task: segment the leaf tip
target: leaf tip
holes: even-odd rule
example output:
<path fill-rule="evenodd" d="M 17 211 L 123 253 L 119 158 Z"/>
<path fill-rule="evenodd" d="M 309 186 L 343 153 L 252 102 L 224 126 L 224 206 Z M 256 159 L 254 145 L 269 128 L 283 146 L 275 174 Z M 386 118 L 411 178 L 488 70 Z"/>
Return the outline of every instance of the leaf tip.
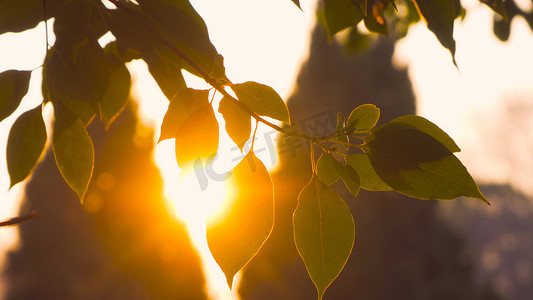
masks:
<path fill-rule="evenodd" d="M 228 285 L 229 289 L 232 290 L 232 286 L 234 275 L 228 275 L 230 276 L 226 276 L 226 278 Z"/>

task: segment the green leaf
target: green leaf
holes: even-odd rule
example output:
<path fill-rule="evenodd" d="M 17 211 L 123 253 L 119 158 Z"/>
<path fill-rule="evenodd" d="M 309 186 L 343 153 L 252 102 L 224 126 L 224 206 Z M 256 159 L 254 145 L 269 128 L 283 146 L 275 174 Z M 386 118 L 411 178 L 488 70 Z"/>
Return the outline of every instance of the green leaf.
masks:
<path fill-rule="evenodd" d="M 395 122 L 386 124 L 365 138 L 363 149 L 367 154 L 376 172 L 382 180 L 395 190 L 409 196 L 421 199 L 451 199 L 461 196 L 477 198 L 488 203 L 479 190 L 476 184 L 466 169 L 450 150 L 436 139 L 419 129 Z"/>
<path fill-rule="evenodd" d="M 324 14 L 324 18 L 326 29 L 330 38 L 335 34 L 340 31 L 346 28 L 354 26 L 360 22 L 364 18 L 360 8 L 355 5 L 351 0 L 324 0 L 324 6 L 323 10 Z"/>
<path fill-rule="evenodd" d="M 378 176 L 371 163 L 367 155 L 363 154 L 354 154 L 346 157 L 346 164 L 351 167 L 359 174 L 360 182 L 360 187 L 367 190 L 374 191 L 389 191 L 394 189 L 389 186 Z"/>
<path fill-rule="evenodd" d="M 238 146 L 242 152 L 245 142 L 250 138 L 251 130 L 251 118 L 249 114 L 244 111 L 241 107 L 234 103 L 232 99 L 225 97 L 223 97 L 219 105 L 219 111 L 223 116 L 226 123 L 225 127 L 226 131 L 230 137 Z"/>
<path fill-rule="evenodd" d="M 360 189 L 360 180 L 359 175 L 355 169 L 348 165 L 344 165 L 346 166 L 342 166 L 342 171 L 340 172 L 340 176 L 344 183 L 347 188 L 354 197 L 357 197 L 358 193 Z"/>
<path fill-rule="evenodd" d="M 433 137 L 447 148 L 452 152 L 460 152 L 461 150 L 450 136 L 436 125 L 430 121 L 420 116 L 412 115 L 407 115 L 396 118 L 388 123 L 404 124 L 405 125 L 419 130 Z"/>
<path fill-rule="evenodd" d="M 336 132 L 338 132 L 345 127 L 345 119 L 342 113 L 340 112 L 338 112 L 337 117 Z M 335 137 L 335 139 L 345 143 L 349 143 L 349 138 L 347 135 L 343 134 Z M 349 146 L 345 144 L 346 145 L 343 145 L 348 151 L 349 147 Z"/>
<path fill-rule="evenodd" d="M 258 114 L 282 121 L 289 125 L 290 125 L 290 118 L 288 108 L 283 100 L 274 89 L 266 85 L 260 84 L 256 82 L 249 81 L 244 83 L 231 85 L 232 90 L 234 91 L 240 101 L 249 109 Z"/>
<path fill-rule="evenodd" d="M 43 10 L 43 0 L 2 0 L 0 3 L 0 34 L 8 32 L 21 32 L 35 27 L 44 19 Z M 51 0 L 44 2 L 46 4 L 47 18 L 54 17 L 58 7 L 64 2 L 61 0 Z"/>
<path fill-rule="evenodd" d="M 323 153 L 320 157 L 317 163 L 317 174 L 320 179 L 327 185 L 331 185 L 337 181 L 343 169 L 343 167 L 331 154 L 327 153 Z"/>
<path fill-rule="evenodd" d="M 325 290 L 339 274 L 343 268 L 353 248 L 355 237 L 355 227 L 353 217 L 346 203 L 329 187 L 314 175 L 311 180 L 301 192 L 298 198 L 298 205 L 293 215 L 294 238 L 297 250 L 304 262 L 309 275 L 317 289 L 319 300 L 323 297 Z"/>
<path fill-rule="evenodd" d="M 53 132 L 53 147 L 55 159 L 58 167 L 63 177 L 68 184 L 77 194 L 83 204 L 83 199 L 93 172 L 94 160 L 94 152 L 92 140 L 88 134 L 82 121 L 76 117 L 66 108 L 60 105 L 54 105 L 55 120 Z"/>
<path fill-rule="evenodd" d="M 232 171 L 235 190 L 232 200 L 231 209 L 207 226 L 207 240 L 211 253 L 225 275 L 229 286 L 231 289 L 234 275 L 241 269 L 256 255 L 271 233 L 274 221 L 273 185 L 267 169 L 251 150 L 246 156 Z"/>
<path fill-rule="evenodd" d="M 101 117 L 104 122 L 107 130 L 115 119 L 124 109 L 127 103 L 129 96 L 131 84 L 131 77 L 127 68 L 123 64 L 111 74 L 110 83 L 106 92 L 100 102 Z"/>
<path fill-rule="evenodd" d="M 458 9 L 456 6 L 455 0 L 414 0 L 420 15 L 424 18 L 428 28 L 430 30 L 435 34 L 442 46 L 448 49 L 452 55 L 453 62 L 456 66 L 455 57 L 455 47 L 456 49 L 455 41 L 453 37 L 454 21 Z"/>
<path fill-rule="evenodd" d="M 170 138 L 175 138 L 175 151 L 178 164 L 182 169 L 190 167 L 193 162 L 199 158 L 206 158 L 216 154 L 218 148 L 219 136 L 219 131 L 218 124 L 212 106 L 208 101 L 209 90 L 196 90 L 188 88 L 182 91 L 172 100 L 166 113 L 162 124 L 160 141 Z"/>
<path fill-rule="evenodd" d="M 8 139 L 6 155 L 7 161 L 7 166 L 10 177 L 10 188 L 27 177 L 31 172 L 38 160 L 45 146 L 47 136 L 44 121 L 42 115 L 42 106 L 40 105 L 24 113 L 16 120 L 11 128 Z"/>
<path fill-rule="evenodd" d="M 28 91 L 29 83 L 31 75 L 31 71 L 8 70 L 0 73 L 0 122 L 12 114 L 17 109 L 20 104 L 22 99 Z"/>
<path fill-rule="evenodd" d="M 384 35 L 388 35 L 388 26 L 385 19 L 383 15 L 384 10 L 388 7 L 389 2 L 385 3 L 380 0 L 368 0 L 366 7 L 366 14 L 364 18 L 364 23 L 366 28 L 371 32 Z"/>
<path fill-rule="evenodd" d="M 350 114 L 346 122 L 346 127 L 352 132 L 362 132 L 367 131 L 373 128 L 376 124 L 379 118 L 380 114 L 380 110 L 375 105 L 371 104 L 363 104 L 354 109 Z"/>

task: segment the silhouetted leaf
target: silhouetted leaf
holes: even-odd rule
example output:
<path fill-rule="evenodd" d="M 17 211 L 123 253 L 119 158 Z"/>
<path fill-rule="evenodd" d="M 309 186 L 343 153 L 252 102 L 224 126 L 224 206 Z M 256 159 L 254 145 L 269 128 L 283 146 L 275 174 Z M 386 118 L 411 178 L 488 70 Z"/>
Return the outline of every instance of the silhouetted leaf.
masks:
<path fill-rule="evenodd" d="M 338 131 L 345 127 L 345 119 L 342 113 L 338 111 L 337 118 L 336 131 Z M 349 142 L 349 138 L 347 135 L 343 134 L 337 136 L 334 138 L 342 142 L 347 143 Z M 347 149 L 349 149 L 349 146 L 347 145 L 342 145 Z"/>
<path fill-rule="evenodd" d="M 222 83 L 227 83 L 223 61 L 223 57 L 218 53 L 210 41 L 206 25 L 202 19 L 187 0 L 164 1 L 138 0 L 139 5 L 129 2 L 122 2 L 123 9 L 117 9 L 107 14 L 108 23 L 112 32 L 125 46 L 140 51 L 143 58 L 158 56 L 162 60 L 168 59 L 176 66 L 181 66 L 193 74 L 200 75 L 195 68 L 179 58 L 175 53 L 168 55 L 174 51 L 167 47 L 169 44 L 182 52 L 207 74 Z M 170 61 L 165 61 L 166 65 Z"/>
<path fill-rule="evenodd" d="M 299 0 L 291 0 L 300 10 L 301 8 Z"/>
<path fill-rule="evenodd" d="M 386 184 L 377 174 L 374 169 L 367 155 L 363 154 L 354 154 L 346 157 L 346 164 L 354 169 L 359 174 L 360 182 L 360 187 L 367 190 L 374 191 L 389 191 L 393 189 Z"/>
<path fill-rule="evenodd" d="M 225 274 L 229 286 L 231 289 L 234 275 L 248 263 L 258 252 L 271 233 L 274 222 L 274 212 L 273 187 L 271 179 L 267 170 L 261 161 L 250 151 L 246 156 L 232 171 L 235 190 L 232 197 L 229 211 L 207 226 L 207 241 L 213 257 Z"/>
<path fill-rule="evenodd" d="M 46 84 L 46 89 L 51 100 L 54 105 L 59 102 L 68 107 L 72 113 L 81 119 L 84 124 L 88 124 L 95 114 L 100 111 L 99 105 L 107 90 L 109 85 L 110 75 L 109 59 L 103 50 L 95 40 L 88 39 L 84 39 L 81 43 L 76 45 L 71 55 L 67 57 L 62 54 L 64 49 L 60 49 L 55 46 L 50 50 L 45 65 L 43 72 L 44 77 L 43 84 Z"/>
<path fill-rule="evenodd" d="M 92 140 L 88 134 L 82 121 L 67 110 L 68 109 L 59 104 L 54 106 L 54 110 L 55 120 L 53 132 L 53 147 L 55 159 L 58 167 L 63 177 L 68 184 L 77 194 L 83 204 L 83 199 L 93 172 L 94 160 L 94 152 Z"/>
<path fill-rule="evenodd" d="M 508 40 L 510 36 L 511 26 L 511 22 L 507 21 L 503 19 L 496 19 L 496 16 L 493 22 L 493 30 L 494 34 L 498 39 L 502 41 L 506 41 Z"/>
<path fill-rule="evenodd" d="M 20 104 L 22 99 L 28 91 L 29 83 L 31 75 L 31 71 L 8 70 L 0 73 L 0 122 L 12 114 L 17 109 Z"/>
<path fill-rule="evenodd" d="M 373 128 L 376 124 L 379 118 L 380 114 L 380 110 L 375 105 L 371 104 L 363 104 L 354 109 L 350 114 L 346 122 L 346 127 L 352 132 L 358 132 L 367 131 Z"/>
<path fill-rule="evenodd" d="M 245 142 L 250 138 L 251 130 L 251 116 L 247 113 L 230 99 L 226 97 L 223 97 L 219 105 L 219 111 L 223 116 L 226 123 L 225 127 L 226 131 L 230 137 L 238 146 L 242 152 Z"/>
<path fill-rule="evenodd" d="M 40 105 L 35 108 L 25 112 L 16 120 L 11 128 L 8 139 L 6 152 L 7 166 L 10 178 L 10 188 L 27 177 L 31 172 L 38 160 L 45 146 L 47 136 L 44 121 L 42 115 L 42 106 Z"/>
<path fill-rule="evenodd" d="M 321 299 L 326 289 L 342 270 L 353 248 L 355 236 L 355 227 L 353 218 L 347 205 L 337 194 L 317 177 L 313 175 L 312 179 L 303 189 L 298 198 L 298 205 L 293 215 L 294 238 L 297 249 L 304 262 L 309 275 L 318 290 L 318 298 Z"/>
<path fill-rule="evenodd" d="M 111 55 L 117 58 L 123 63 L 131 62 L 133 60 L 137 59 L 141 59 L 140 52 L 136 51 L 137 50 L 133 49 L 127 47 L 121 43 L 115 40 L 105 45 L 104 50 L 106 54 Z"/>
<path fill-rule="evenodd" d="M 461 150 L 450 136 L 436 125 L 430 121 L 420 116 L 412 115 L 407 115 L 396 118 L 388 123 L 394 123 L 403 124 L 408 126 L 419 130 L 433 137 L 447 148 L 452 152 L 460 152 Z"/>
<path fill-rule="evenodd" d="M 244 105 L 257 114 L 273 118 L 284 122 L 290 126 L 290 118 L 288 109 L 285 103 L 275 90 L 268 86 L 255 82 L 249 81 L 244 83 L 231 85 L 232 90 L 234 91 L 238 98 Z"/>
<path fill-rule="evenodd" d="M 159 139 L 159 142 L 163 140 L 176 137 L 181 126 L 190 118 L 191 114 L 199 110 L 209 104 L 209 90 L 199 90 L 188 88 L 179 92 L 170 102 L 162 123 L 161 130 L 161 135 Z"/>
<path fill-rule="evenodd" d="M 364 18 L 364 23 L 366 28 L 371 32 L 372 32 L 384 35 L 388 35 L 388 27 L 385 19 L 383 15 L 384 10 L 386 9 L 389 2 L 386 3 L 382 0 L 367 0 L 366 9 L 366 14 Z"/>
<path fill-rule="evenodd" d="M 44 19 L 43 8 L 43 0 L 2 0 L 0 3 L 0 34 L 8 32 L 21 32 L 35 27 Z M 45 2 L 46 4 L 46 14 L 47 20 L 54 16 L 58 7 L 63 4 L 63 0 L 49 0 Z"/>
<path fill-rule="evenodd" d="M 111 74 L 110 83 L 106 92 L 100 102 L 101 117 L 104 122 L 107 129 L 119 114 L 122 112 L 126 105 L 128 100 L 131 86 L 131 77 L 127 68 L 123 64 Z"/>
<path fill-rule="evenodd" d="M 341 168 L 340 176 L 344 183 L 347 188 L 354 197 L 357 197 L 358 193 L 360 189 L 360 179 L 359 175 L 355 169 L 348 165 L 342 166 L 341 164 L 342 170 Z"/>
<path fill-rule="evenodd" d="M 421 199 L 451 199 L 461 196 L 477 198 L 488 203 L 479 190 L 476 184 L 466 169 L 450 150 L 436 139 L 424 132 L 404 124 L 392 122 L 384 125 L 365 138 L 363 149 L 367 154 L 376 172 L 382 180 L 395 190 L 409 196 Z"/>
<path fill-rule="evenodd" d="M 505 12 L 504 1 L 502 0 L 481 0 L 479 1 L 485 4 L 489 7 L 495 12 L 497 13 L 503 18 L 508 21 L 508 17 L 506 11 Z"/>
<path fill-rule="evenodd" d="M 340 31 L 346 28 L 357 25 L 363 18 L 363 15 L 360 9 L 350 0 L 324 0 L 324 19 L 327 31 L 330 38 L 335 34 Z"/>
<path fill-rule="evenodd" d="M 328 185 L 335 183 L 338 179 L 343 169 L 343 167 L 331 154 L 327 153 L 323 153 L 320 157 L 317 163 L 317 174 L 321 181 Z"/>
<path fill-rule="evenodd" d="M 61 49 L 61 53 L 67 53 L 87 39 L 92 40 L 95 42 L 108 31 L 107 25 L 104 21 L 105 8 L 102 3 L 87 1 L 65 0 L 62 5 L 58 8 L 54 18 L 53 26 L 56 39 L 54 47 Z M 45 1 L 50 3 L 50 0 Z"/>
<path fill-rule="evenodd" d="M 454 64 L 456 65 L 455 58 L 455 41 L 453 37 L 454 21 L 457 11 L 455 0 L 414 0 L 420 14 L 424 19 L 427 25 L 428 29 L 432 31 L 437 37 L 441 44 L 451 52 Z"/>

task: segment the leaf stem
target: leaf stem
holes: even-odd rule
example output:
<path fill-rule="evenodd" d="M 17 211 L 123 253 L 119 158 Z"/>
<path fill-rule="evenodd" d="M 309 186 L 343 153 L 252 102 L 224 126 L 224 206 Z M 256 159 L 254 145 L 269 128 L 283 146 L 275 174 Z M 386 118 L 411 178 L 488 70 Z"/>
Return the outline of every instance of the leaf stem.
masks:
<path fill-rule="evenodd" d="M 317 173 L 316 168 L 315 160 L 314 145 L 315 142 L 314 141 L 310 141 L 310 159 L 311 163 L 312 173 L 315 174 Z"/>

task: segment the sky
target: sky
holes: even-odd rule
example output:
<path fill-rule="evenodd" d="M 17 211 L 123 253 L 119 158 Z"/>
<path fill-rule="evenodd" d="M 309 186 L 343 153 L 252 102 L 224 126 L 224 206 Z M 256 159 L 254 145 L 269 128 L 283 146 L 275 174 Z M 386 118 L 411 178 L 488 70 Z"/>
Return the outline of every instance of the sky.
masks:
<path fill-rule="evenodd" d="M 492 15 L 488 8 L 474 0 L 462 1 L 471 11 L 463 22 L 456 22 L 455 38 L 457 43 L 456 57 L 459 68 L 453 66 L 449 52 L 440 45 L 434 35 L 421 23 L 412 27 L 407 37 L 398 43 L 395 55 L 396 65 L 408 68 L 417 99 L 418 113 L 435 123 L 452 136 L 463 150 L 458 156 L 476 179 L 486 182 L 508 182 L 533 195 L 533 187 L 531 181 L 522 179 L 533 177 L 533 163 L 529 157 L 533 149 L 524 147 L 520 140 L 529 131 L 523 126 L 532 126 L 531 122 L 514 124 L 518 130 L 510 132 L 505 127 L 510 121 L 502 112 L 509 108 L 509 99 L 516 99 L 526 106 L 528 99 L 533 101 L 533 76 L 529 75 L 533 67 L 533 35 L 524 20 L 515 20 L 509 43 L 501 43 L 492 36 Z M 192 0 L 194 6 L 207 23 L 212 41 L 224 58 L 228 77 L 236 83 L 252 80 L 272 86 L 285 99 L 290 95 L 300 63 L 306 59 L 311 27 L 314 22 L 314 0 L 301 0 L 304 13 L 296 8 L 290 0 L 261 1 L 257 0 Z M 19 35 L 7 34 L 0 36 L 0 71 L 11 69 L 33 69 L 41 65 L 45 51 L 44 28 L 41 23 L 37 28 Z M 16 216 L 18 200 L 24 184 L 19 184 L 8 192 L 9 183 L 5 161 L 5 148 L 9 129 L 17 116 L 40 103 L 40 68 L 32 73 L 30 92 L 16 112 L 0 124 L 0 210 L 0 220 Z M 141 100 L 140 105 L 144 122 L 155 127 L 157 137 L 160 124 L 168 104 L 152 80 L 143 76 L 147 72 L 142 64 L 133 64 L 130 69 L 135 70 L 133 91 Z M 0 228 L 0 248 L 5 250 L 16 242 L 16 228 Z M 172 145 L 164 142 L 155 149 L 160 167 L 172 157 Z M 269 150 L 257 155 L 268 165 L 275 164 L 275 158 Z M 175 165 L 163 171 L 168 182 L 176 180 Z M 204 82 L 187 76 L 189 85 L 198 88 L 206 87 Z M 233 295 L 221 293 L 215 296 L 221 299 L 234 299 Z M 509 156 L 522 158 L 511 167 Z M 508 145 L 512 146 L 502 147 L 503 137 Z M 50 108 L 44 111 L 50 116 Z"/>

